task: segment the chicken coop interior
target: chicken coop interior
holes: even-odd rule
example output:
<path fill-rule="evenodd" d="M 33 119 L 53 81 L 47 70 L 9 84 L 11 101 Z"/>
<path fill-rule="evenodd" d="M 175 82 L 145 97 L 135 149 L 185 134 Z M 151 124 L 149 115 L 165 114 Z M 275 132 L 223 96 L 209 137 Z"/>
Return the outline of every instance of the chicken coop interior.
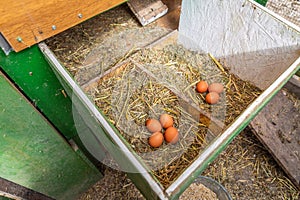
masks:
<path fill-rule="evenodd" d="M 205 0 L 199 1 L 177 0 L 127 0 L 48 1 L 34 0 L 0 2 L 0 100 L 0 200 L 52 200 L 148 199 L 183 200 L 229 200 L 252 199 L 299 200 L 300 194 L 300 0 Z"/>

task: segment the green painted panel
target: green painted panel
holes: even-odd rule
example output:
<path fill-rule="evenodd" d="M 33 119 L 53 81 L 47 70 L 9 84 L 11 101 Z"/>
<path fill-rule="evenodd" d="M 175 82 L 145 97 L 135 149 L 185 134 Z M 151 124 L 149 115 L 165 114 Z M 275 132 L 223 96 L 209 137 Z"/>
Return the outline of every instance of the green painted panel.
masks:
<path fill-rule="evenodd" d="M 29 102 L 14 89 L 2 75 L 0 75 L 0 161 L 0 176 L 6 179 L 24 186 L 31 189 L 47 195 L 56 199 L 75 199 L 81 193 L 86 190 L 94 183 L 101 178 L 101 174 L 93 167 L 87 164 L 66 142 Z"/>
<path fill-rule="evenodd" d="M 268 0 L 254 0 L 257 2 L 264 6 L 265 6 Z"/>
<path fill-rule="evenodd" d="M 5 72 L 26 95 L 39 109 L 58 129 L 68 140 L 77 134 L 72 115 L 72 104 L 70 98 L 65 96 L 65 92 L 50 67 L 48 63 L 44 58 L 37 45 L 26 49 L 18 53 L 12 52 L 7 56 L 0 50 L 0 66 Z"/>
<path fill-rule="evenodd" d="M 0 196 L 0 200 L 11 200 L 11 198 Z"/>

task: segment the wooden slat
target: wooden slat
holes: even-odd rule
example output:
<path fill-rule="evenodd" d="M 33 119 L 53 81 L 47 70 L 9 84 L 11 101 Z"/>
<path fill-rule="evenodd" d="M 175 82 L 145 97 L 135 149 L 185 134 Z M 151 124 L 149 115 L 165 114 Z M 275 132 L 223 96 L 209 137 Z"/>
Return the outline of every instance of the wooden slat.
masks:
<path fill-rule="evenodd" d="M 168 9 L 168 7 L 160 0 L 129 0 L 128 3 L 128 5 L 129 7 L 138 19 L 140 23 L 144 26 L 154 21 L 167 13 Z"/>
<path fill-rule="evenodd" d="M 100 13 L 110 9 L 126 1 L 127 0 L 88 0 L 82 1 L 78 0 L 60 1 L 51 0 L 47 1 L 41 0 L 23 0 L 21 1 L 7 0 L 0 2 L 0 31 L 16 52 L 20 51 L 63 31 L 84 21 Z"/>
<path fill-rule="evenodd" d="M 278 163 L 283 169 L 298 188 L 300 189 L 300 119 L 300 114 L 296 104 L 290 99 L 286 96 L 286 91 L 280 91 L 271 101 L 253 120 L 250 124 L 255 134 L 258 138 L 265 146 L 273 156 Z"/>

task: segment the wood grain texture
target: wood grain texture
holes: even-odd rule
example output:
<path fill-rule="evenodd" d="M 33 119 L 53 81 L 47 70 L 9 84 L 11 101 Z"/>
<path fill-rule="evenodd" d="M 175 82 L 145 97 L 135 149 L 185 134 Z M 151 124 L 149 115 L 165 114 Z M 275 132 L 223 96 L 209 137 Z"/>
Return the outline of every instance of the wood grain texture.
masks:
<path fill-rule="evenodd" d="M 0 31 L 16 52 L 20 51 L 63 31 L 80 23 L 100 13 L 110 9 L 126 1 L 127 0 L 85 0 L 87 1 L 73 0 L 66 1 L 60 0 L 48 0 L 50 1 L 37 0 L 33 1 L 29 0 L 19 1 L 8 0 L 0 2 Z"/>
<path fill-rule="evenodd" d="M 298 188 L 300 188 L 300 120 L 299 122 L 300 114 L 296 103 L 291 100 L 286 96 L 286 92 L 281 90 L 271 101 L 253 120 L 250 124 L 255 134 L 258 138 L 265 146 L 273 156 L 278 163 L 283 169 Z"/>

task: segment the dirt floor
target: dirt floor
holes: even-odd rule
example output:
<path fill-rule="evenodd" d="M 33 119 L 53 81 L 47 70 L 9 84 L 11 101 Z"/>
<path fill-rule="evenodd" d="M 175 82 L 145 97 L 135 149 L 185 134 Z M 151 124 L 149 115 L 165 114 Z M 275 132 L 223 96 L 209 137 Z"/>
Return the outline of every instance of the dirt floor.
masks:
<path fill-rule="evenodd" d="M 101 14 L 52 38 L 45 41 L 74 77 L 83 84 L 87 81 L 80 78 L 80 74 L 85 74 L 84 70 L 82 66 L 87 64 L 92 50 L 99 49 L 95 52 L 100 54 L 105 48 L 106 54 L 113 54 L 116 49 L 125 48 L 129 50 L 133 48 L 133 44 L 129 42 L 124 42 L 129 38 L 123 38 L 122 32 L 126 32 L 129 28 L 137 33 L 141 30 L 144 35 L 140 38 L 149 38 L 141 41 L 139 45 L 143 46 L 155 40 L 171 31 L 178 26 L 178 14 L 181 8 L 174 6 L 166 17 L 151 24 L 146 27 L 141 27 L 135 17 L 125 3 L 111 10 Z M 231 195 L 233 199 L 245 199 L 249 200 L 264 199 L 291 199 L 295 200 L 299 199 L 299 191 L 293 184 L 266 149 L 256 138 L 249 127 L 245 128 L 205 171 L 202 175 L 209 176 L 220 182 L 228 191 Z M 125 173 L 106 167 L 104 177 L 79 198 L 79 200 L 118 199 L 144 199 L 144 198 Z M 120 42 L 112 47 L 107 45 L 112 34 L 120 34 Z M 121 54 L 118 56 L 113 56 L 114 60 L 108 58 L 104 59 L 109 65 L 119 61 Z M 92 69 L 96 70 L 94 75 L 101 73 L 107 69 Z M 149 36 L 145 33 L 150 30 L 154 30 Z M 99 44 L 106 44 L 107 46 L 103 45 L 99 48 Z M 90 79 L 93 77 L 88 77 L 85 79 Z M 164 1 L 168 4 L 169 1 Z"/>

